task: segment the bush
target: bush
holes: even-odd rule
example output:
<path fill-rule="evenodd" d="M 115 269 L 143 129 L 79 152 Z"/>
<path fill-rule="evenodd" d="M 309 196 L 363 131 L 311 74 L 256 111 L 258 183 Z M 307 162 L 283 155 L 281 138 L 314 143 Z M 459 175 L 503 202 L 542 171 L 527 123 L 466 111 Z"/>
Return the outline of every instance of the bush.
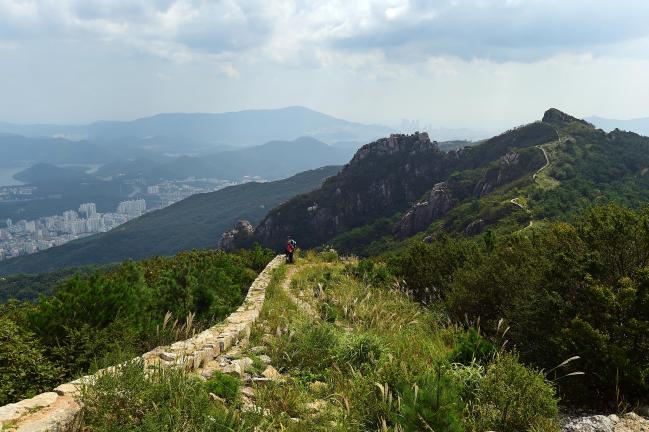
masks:
<path fill-rule="evenodd" d="M 0 406 L 4 405 L 17 400 L 33 397 L 44 388 L 51 387 L 58 385 L 62 375 L 62 370 L 45 357 L 43 348 L 31 333 L 17 325 L 6 317 L 0 317 Z"/>
<path fill-rule="evenodd" d="M 240 380 L 235 377 L 215 371 L 213 376 L 208 381 L 204 382 L 204 386 L 207 391 L 232 403 L 238 398 L 238 394 L 241 384 Z"/>
<path fill-rule="evenodd" d="M 492 342 L 481 336 L 475 328 L 470 328 L 467 332 L 462 332 L 457 335 L 453 351 L 449 356 L 451 362 L 460 363 L 466 365 L 476 362 L 484 364 L 493 359 L 497 352 L 497 348 Z"/>
<path fill-rule="evenodd" d="M 415 385 L 406 389 L 403 393 L 402 407 L 398 417 L 395 422 L 399 423 L 408 431 L 420 430 L 454 432 L 464 432 L 463 419 L 464 404 L 459 396 L 460 390 L 439 364 L 434 373 L 430 373 L 419 379 Z"/>
<path fill-rule="evenodd" d="M 553 424 L 558 412 L 555 390 L 542 373 L 529 369 L 522 365 L 514 355 L 501 355 L 487 369 L 484 379 L 480 382 L 472 408 L 472 416 L 479 431 L 497 430 L 501 432 L 515 432 L 539 430 L 540 425 Z M 544 429 L 549 432 L 553 429 Z"/>

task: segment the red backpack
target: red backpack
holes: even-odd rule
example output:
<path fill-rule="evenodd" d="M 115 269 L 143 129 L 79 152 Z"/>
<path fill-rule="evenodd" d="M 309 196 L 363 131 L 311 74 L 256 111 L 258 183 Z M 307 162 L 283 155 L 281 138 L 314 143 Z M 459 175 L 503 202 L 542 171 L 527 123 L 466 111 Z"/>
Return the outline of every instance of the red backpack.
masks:
<path fill-rule="evenodd" d="M 293 252 L 294 248 L 293 243 L 289 241 L 287 245 L 287 250 L 289 253 Z"/>

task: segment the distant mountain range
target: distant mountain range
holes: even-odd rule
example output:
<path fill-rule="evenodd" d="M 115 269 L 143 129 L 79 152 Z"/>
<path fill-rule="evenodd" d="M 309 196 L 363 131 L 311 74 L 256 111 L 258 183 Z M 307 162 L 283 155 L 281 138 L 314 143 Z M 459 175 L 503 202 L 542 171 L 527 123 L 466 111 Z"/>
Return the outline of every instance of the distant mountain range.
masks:
<path fill-rule="evenodd" d="M 270 209 L 295 196 L 316 189 L 326 178 L 336 174 L 341 167 L 329 166 L 301 173 L 284 180 L 262 183 L 253 182 L 230 187 L 211 193 L 194 195 L 169 207 L 149 213 L 108 232 L 74 241 L 58 247 L 41 252 L 0 262 L 0 274 L 21 273 L 36 273 L 91 264 L 102 264 L 122 261 L 128 259 L 139 259 L 155 255 L 171 255 L 183 250 L 195 248 L 215 248 L 222 233 L 240 219 L 246 219 L 258 223 Z"/>
<path fill-rule="evenodd" d="M 258 176 L 267 180 L 276 180 L 288 177 L 300 172 L 328 165 L 341 165 L 347 162 L 355 152 L 353 148 L 334 147 L 310 137 L 303 137 L 290 141 L 272 141 L 262 145 L 196 157 L 182 156 L 169 161 L 157 161 L 146 158 L 116 161 L 103 165 L 91 175 L 75 167 L 62 168 L 43 163 L 37 164 L 15 175 L 16 179 L 29 183 L 40 184 L 44 183 L 76 180 L 81 181 L 115 178 L 142 178 L 152 181 L 189 178 L 216 178 L 235 181 L 239 181 L 245 176 Z"/>
<path fill-rule="evenodd" d="M 596 116 L 592 116 L 584 119 L 597 127 L 609 132 L 617 128 L 617 129 L 634 132 L 644 136 L 649 136 L 649 117 L 624 120 L 604 118 Z"/>
<path fill-rule="evenodd" d="M 273 140 L 292 140 L 302 136 L 310 136 L 328 143 L 343 141 L 355 141 L 366 142 L 389 133 L 391 129 L 378 125 L 365 125 L 336 118 L 304 107 L 296 106 L 278 109 L 255 110 L 221 113 L 176 113 L 160 114 L 131 121 L 104 121 L 83 125 L 53 125 L 49 124 L 23 125 L 0 123 L 0 133 L 16 134 L 31 137 L 61 137 L 73 140 L 81 139 L 111 143 L 121 140 L 151 140 L 152 147 L 160 147 L 182 153 L 198 151 L 209 151 L 210 147 L 223 145 L 238 147 L 257 145 Z"/>

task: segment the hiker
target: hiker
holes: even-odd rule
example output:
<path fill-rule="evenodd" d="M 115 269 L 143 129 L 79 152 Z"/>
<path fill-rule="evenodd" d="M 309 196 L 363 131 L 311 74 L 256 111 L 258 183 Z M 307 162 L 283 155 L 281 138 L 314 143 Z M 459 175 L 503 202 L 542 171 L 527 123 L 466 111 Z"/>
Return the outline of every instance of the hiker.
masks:
<path fill-rule="evenodd" d="M 286 251 L 286 259 L 287 263 L 291 263 L 291 265 L 294 261 L 293 257 L 295 249 L 297 245 L 296 241 L 291 238 L 293 237 L 289 236 L 287 240 Z"/>

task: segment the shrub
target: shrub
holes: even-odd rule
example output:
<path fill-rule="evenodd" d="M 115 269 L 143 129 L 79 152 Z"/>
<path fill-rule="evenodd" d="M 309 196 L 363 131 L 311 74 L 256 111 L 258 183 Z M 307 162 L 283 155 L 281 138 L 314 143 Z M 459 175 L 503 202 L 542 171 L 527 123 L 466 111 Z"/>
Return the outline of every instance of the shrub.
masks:
<path fill-rule="evenodd" d="M 542 425 L 552 424 L 557 415 L 557 400 L 554 387 L 547 381 L 542 373 L 529 369 L 522 365 L 514 355 L 507 354 L 498 357 L 488 368 L 484 378 L 480 383 L 472 409 L 472 416 L 479 431 L 496 430 L 503 432 L 516 432 L 536 430 Z"/>
<path fill-rule="evenodd" d="M 475 361 L 479 363 L 486 363 L 492 359 L 497 354 L 497 348 L 492 342 L 481 336 L 475 328 L 471 328 L 465 332 L 462 332 L 457 335 L 454 347 L 450 357 L 450 361 L 467 365 L 471 364 Z"/>
<path fill-rule="evenodd" d="M 239 390 L 241 384 L 240 380 L 235 377 L 216 371 L 210 379 L 203 383 L 206 390 L 211 393 L 228 401 L 229 402 L 233 402 L 237 399 Z"/>
<path fill-rule="evenodd" d="M 435 372 L 426 374 L 418 380 L 416 384 L 406 389 L 403 393 L 402 407 L 398 418 L 394 421 L 401 424 L 407 431 L 421 430 L 455 432 L 464 432 L 463 419 L 464 404 L 459 396 L 460 390 L 439 364 Z"/>
<path fill-rule="evenodd" d="M 44 354 L 42 347 L 32 334 L 6 317 L 0 317 L 0 406 L 18 400 L 35 396 L 44 388 L 57 385 L 62 375 L 61 369 L 47 359 Z"/>

